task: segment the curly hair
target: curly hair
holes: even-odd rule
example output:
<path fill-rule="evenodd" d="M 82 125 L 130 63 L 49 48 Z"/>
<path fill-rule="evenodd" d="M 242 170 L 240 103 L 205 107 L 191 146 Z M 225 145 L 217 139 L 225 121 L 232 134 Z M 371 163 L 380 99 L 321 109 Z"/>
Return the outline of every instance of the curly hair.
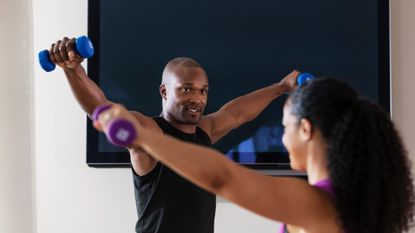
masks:
<path fill-rule="evenodd" d="M 361 233 L 395 233 L 407 231 L 413 218 L 414 196 L 414 190 L 409 160 L 401 139 L 390 118 L 379 106 L 359 97 L 358 93 L 346 83 L 330 78 L 318 78 L 304 85 L 290 96 L 292 114 L 299 120 L 308 119 L 314 128 L 319 130 L 327 144 L 327 165 L 335 196 L 335 202 L 340 221 L 346 232 Z"/>

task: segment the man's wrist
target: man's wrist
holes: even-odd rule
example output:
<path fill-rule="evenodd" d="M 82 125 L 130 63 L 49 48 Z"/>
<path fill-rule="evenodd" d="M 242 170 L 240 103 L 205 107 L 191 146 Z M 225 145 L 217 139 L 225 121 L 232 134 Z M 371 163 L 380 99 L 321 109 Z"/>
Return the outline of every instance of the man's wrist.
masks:
<path fill-rule="evenodd" d="M 86 73 L 85 72 L 85 71 L 83 67 L 82 68 L 82 64 L 81 66 L 80 64 L 72 68 L 63 68 L 67 71 L 71 73 L 76 75 L 81 76 Z"/>
<path fill-rule="evenodd" d="M 285 83 L 281 81 L 280 82 L 274 83 L 274 87 L 277 92 L 277 94 L 281 94 L 285 93 L 290 92 L 290 90 L 289 86 Z"/>

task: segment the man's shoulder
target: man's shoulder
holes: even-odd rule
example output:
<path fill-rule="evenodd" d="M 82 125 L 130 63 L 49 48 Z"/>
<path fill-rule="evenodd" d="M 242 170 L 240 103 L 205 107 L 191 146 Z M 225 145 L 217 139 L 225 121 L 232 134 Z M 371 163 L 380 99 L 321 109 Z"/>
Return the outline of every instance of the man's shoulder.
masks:
<path fill-rule="evenodd" d="M 212 123 L 211 119 L 209 115 L 203 115 L 197 125 L 198 129 L 199 128 L 210 137 L 211 127 L 212 129 Z"/>
<path fill-rule="evenodd" d="M 130 111 L 130 112 L 140 123 L 141 124 L 146 127 L 155 128 L 159 129 L 160 127 L 156 119 L 156 117 L 150 117 L 145 115 L 140 112 L 136 111 Z"/>

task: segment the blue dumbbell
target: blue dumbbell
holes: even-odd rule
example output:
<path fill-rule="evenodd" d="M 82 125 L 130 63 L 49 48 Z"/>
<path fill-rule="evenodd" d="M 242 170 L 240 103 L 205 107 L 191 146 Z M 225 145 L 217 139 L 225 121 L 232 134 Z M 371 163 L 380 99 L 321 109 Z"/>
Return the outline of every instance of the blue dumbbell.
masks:
<path fill-rule="evenodd" d="M 93 56 L 94 52 L 93 44 L 87 36 L 81 36 L 76 39 L 76 43 L 75 50 L 82 58 L 89 58 Z M 42 68 L 47 72 L 53 71 L 56 67 L 54 63 L 53 64 L 49 58 L 49 51 L 47 50 L 43 50 L 38 53 L 39 62 Z"/>
<path fill-rule="evenodd" d="M 308 73 L 302 73 L 298 75 L 297 79 L 297 83 L 299 87 L 303 85 L 304 83 L 309 81 L 315 78 L 314 77 L 312 74 Z"/>
<path fill-rule="evenodd" d="M 107 139 L 113 144 L 121 147 L 125 147 L 132 144 L 136 138 L 137 137 L 137 133 L 132 123 L 127 120 L 123 119 L 116 119 L 111 122 L 109 122 L 108 129 L 107 133 L 106 131 Z M 94 111 L 92 115 L 92 119 L 93 121 L 97 121 L 100 114 L 105 111 L 111 108 L 111 105 L 102 105 L 97 107 Z"/>

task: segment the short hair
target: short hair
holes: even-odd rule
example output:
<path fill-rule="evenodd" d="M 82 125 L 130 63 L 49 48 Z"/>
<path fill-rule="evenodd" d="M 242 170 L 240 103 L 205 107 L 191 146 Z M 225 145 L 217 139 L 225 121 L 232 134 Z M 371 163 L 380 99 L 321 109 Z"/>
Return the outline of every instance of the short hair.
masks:
<path fill-rule="evenodd" d="M 178 57 L 169 61 L 166 65 L 163 71 L 162 78 L 162 83 L 164 83 L 168 73 L 174 73 L 179 70 L 183 68 L 198 68 L 203 69 L 201 65 L 198 62 L 191 58 L 187 57 Z"/>

